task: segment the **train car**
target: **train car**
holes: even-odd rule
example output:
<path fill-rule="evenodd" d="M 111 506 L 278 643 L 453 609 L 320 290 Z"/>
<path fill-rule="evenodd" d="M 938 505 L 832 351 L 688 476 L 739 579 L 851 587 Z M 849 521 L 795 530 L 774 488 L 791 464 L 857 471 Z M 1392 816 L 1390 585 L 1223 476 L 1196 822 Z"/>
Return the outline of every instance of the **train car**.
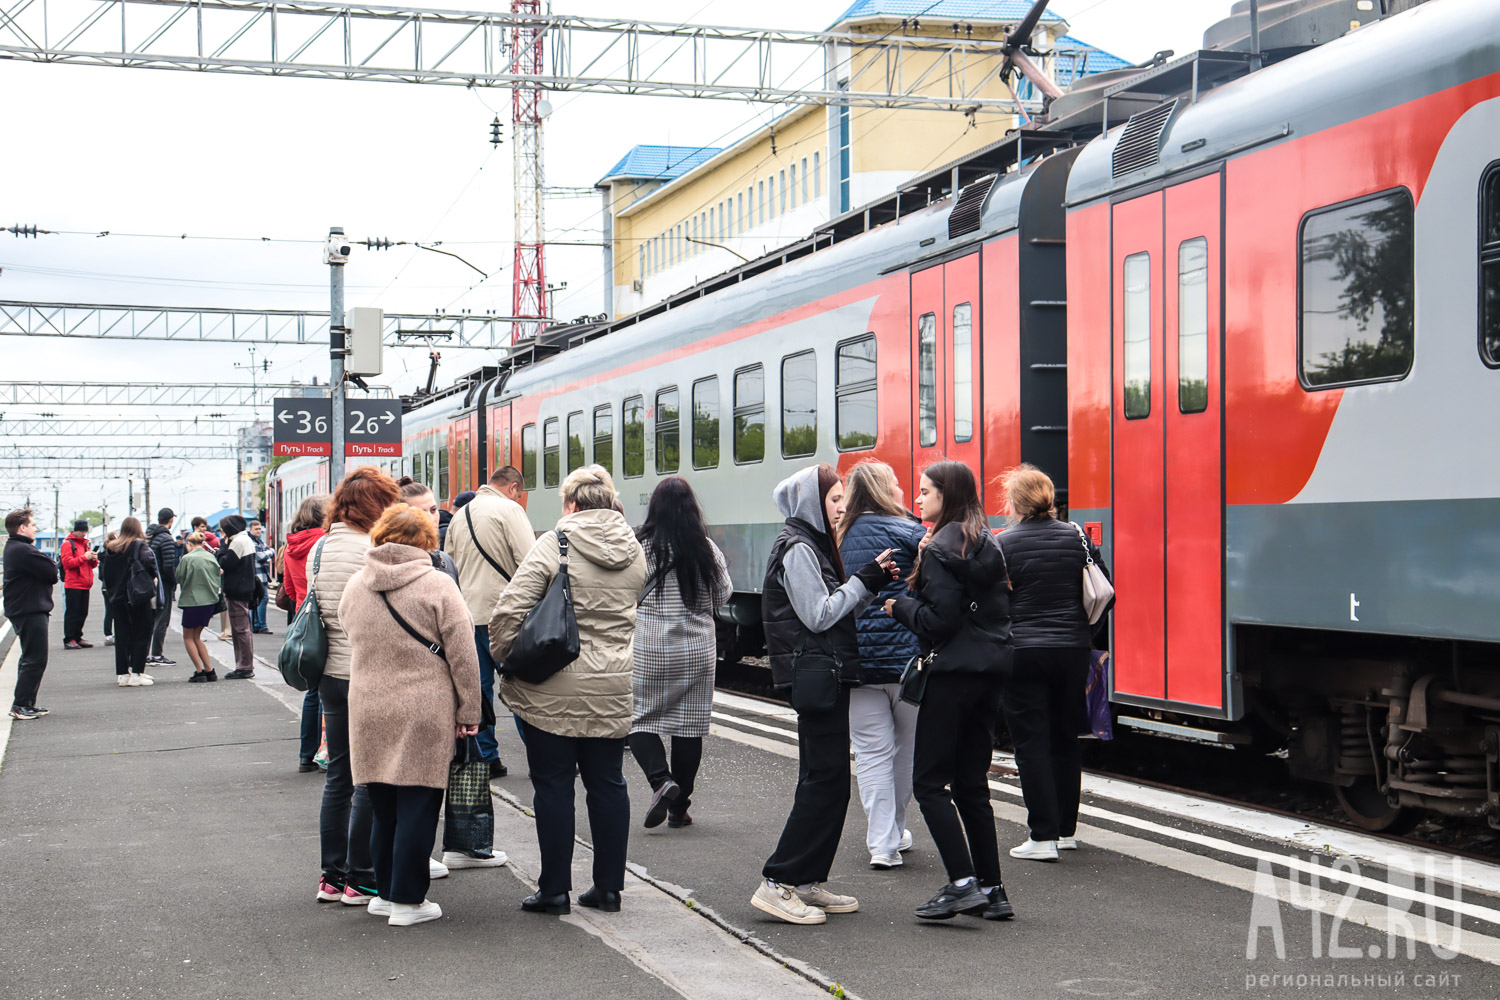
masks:
<path fill-rule="evenodd" d="M 1054 477 L 1065 512 L 1103 545 L 1116 574 L 1111 696 L 1128 728 L 1219 745 L 1263 747 L 1287 757 L 1295 773 L 1331 783 L 1356 822 L 1388 829 L 1426 809 L 1500 822 L 1500 576 L 1500 471 L 1490 433 L 1500 342 L 1500 6 L 1480 0 L 1437 0 L 1325 41 L 1329 0 L 1280 5 L 1270 47 L 1240 44 L 1087 80 L 1055 106 L 1051 126 L 1020 132 L 831 223 L 810 238 L 613 324 L 555 332 L 411 413 L 407 459 L 449 501 L 441 475 L 472 488 L 500 463 L 521 468 L 533 525 L 544 530 L 561 514 L 556 488 L 571 469 L 595 461 L 612 471 L 633 524 L 662 477 L 682 474 L 694 484 L 735 581 L 723 631 L 727 656 L 755 648 L 765 555 L 780 526 L 770 496 L 776 482 L 808 463 L 889 462 L 909 497 L 921 467 L 947 457 L 975 467 L 994 526 L 1003 527 L 996 476 L 1025 460 Z M 1209 36 L 1235 37 L 1243 11 Z"/>

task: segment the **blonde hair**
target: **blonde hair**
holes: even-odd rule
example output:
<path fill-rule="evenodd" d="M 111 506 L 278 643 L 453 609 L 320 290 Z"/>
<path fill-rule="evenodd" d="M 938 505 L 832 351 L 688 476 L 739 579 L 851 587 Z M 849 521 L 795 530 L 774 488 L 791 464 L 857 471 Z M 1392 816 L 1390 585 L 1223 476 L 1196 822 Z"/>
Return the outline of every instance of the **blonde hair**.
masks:
<path fill-rule="evenodd" d="M 195 531 L 187 535 L 184 540 L 187 545 L 195 547 L 202 547 L 205 543 L 206 539 L 204 533 Z"/>
<path fill-rule="evenodd" d="M 564 503 L 572 503 L 577 510 L 600 509 L 613 509 L 616 497 L 613 481 L 608 471 L 598 464 L 582 466 L 570 473 L 561 486 L 560 495 Z"/>
<path fill-rule="evenodd" d="M 1017 520 L 1056 516 L 1054 483 L 1048 475 L 1029 463 L 1024 463 L 1005 472 L 1001 477 L 1005 499 L 1006 512 Z"/>
<path fill-rule="evenodd" d="M 847 475 L 844 499 L 845 511 L 836 530 L 837 539 L 840 543 L 848 530 L 861 515 L 871 513 L 907 518 L 908 514 L 897 499 L 899 484 L 894 470 L 887 464 L 876 459 L 867 459 L 855 465 Z"/>
<path fill-rule="evenodd" d="M 385 509 L 370 530 L 370 541 L 372 546 L 390 543 L 414 546 L 430 552 L 438 548 L 438 533 L 433 518 L 425 511 L 405 503 L 396 503 Z"/>

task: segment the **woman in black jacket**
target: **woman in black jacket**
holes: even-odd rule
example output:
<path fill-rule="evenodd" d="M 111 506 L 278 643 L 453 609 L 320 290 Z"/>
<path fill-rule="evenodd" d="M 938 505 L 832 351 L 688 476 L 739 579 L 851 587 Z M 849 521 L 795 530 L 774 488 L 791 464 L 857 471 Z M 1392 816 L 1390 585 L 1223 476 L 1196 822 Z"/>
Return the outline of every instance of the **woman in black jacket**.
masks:
<path fill-rule="evenodd" d="M 1008 587 L 1003 557 L 988 527 L 972 472 L 963 463 L 948 461 L 929 467 L 921 478 L 917 507 L 921 517 L 934 526 L 911 579 L 910 593 L 885 601 L 885 610 L 921 638 L 933 657 L 917 720 L 913 779 L 915 796 L 947 870 L 949 883 L 915 913 L 926 919 L 949 919 L 963 912 L 998 920 L 1014 915 L 1002 882 L 988 777 L 1002 686 L 1010 666 L 1010 620 Z"/>
<path fill-rule="evenodd" d="M 998 539 L 1011 571 L 1014 663 L 1003 701 L 1028 815 L 1029 839 L 1009 852 L 1015 859 L 1057 860 L 1059 850 L 1077 849 L 1076 830 L 1081 778 L 1080 734 L 1089 731 L 1084 693 L 1090 666 L 1091 628 L 1082 601 L 1082 574 L 1088 556 L 1104 569 L 1103 557 L 1075 524 L 1056 519 L 1054 484 L 1045 473 L 1024 463 L 1004 475 L 1006 507 L 1014 523 Z"/>
<path fill-rule="evenodd" d="M 118 537 L 106 543 L 107 557 L 102 561 L 101 582 L 111 606 L 116 633 L 115 663 L 118 686 L 152 686 L 155 680 L 144 671 L 154 624 L 155 612 L 153 604 L 131 605 L 128 584 L 133 566 L 137 566 L 155 582 L 158 576 L 155 558 L 146 540 L 140 521 L 132 516 L 122 521 Z"/>

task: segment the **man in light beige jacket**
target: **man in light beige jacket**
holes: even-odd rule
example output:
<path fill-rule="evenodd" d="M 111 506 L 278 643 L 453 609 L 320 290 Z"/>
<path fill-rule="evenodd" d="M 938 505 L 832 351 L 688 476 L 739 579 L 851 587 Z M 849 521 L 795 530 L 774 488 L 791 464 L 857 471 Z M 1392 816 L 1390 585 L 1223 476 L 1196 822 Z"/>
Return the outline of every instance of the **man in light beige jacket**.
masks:
<path fill-rule="evenodd" d="M 449 524 L 444 549 L 457 565 L 461 593 L 475 623 L 474 638 L 479 657 L 482 697 L 492 704 L 497 665 L 491 656 L 488 628 L 493 610 L 508 582 L 535 542 L 535 533 L 519 500 L 522 494 L 522 475 L 513 466 L 499 468 L 468 504 L 457 512 Z M 504 776 L 508 771 L 500 759 L 494 729 L 488 725 L 479 731 L 478 744 L 490 766 L 491 777 Z"/>

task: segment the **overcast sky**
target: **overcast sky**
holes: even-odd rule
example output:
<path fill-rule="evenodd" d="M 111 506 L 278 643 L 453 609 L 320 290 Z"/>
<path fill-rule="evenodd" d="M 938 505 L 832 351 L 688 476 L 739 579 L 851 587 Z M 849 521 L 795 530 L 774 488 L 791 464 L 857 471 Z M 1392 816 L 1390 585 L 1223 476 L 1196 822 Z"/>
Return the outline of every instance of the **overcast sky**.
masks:
<path fill-rule="evenodd" d="M 40 65 L 0 60 L 0 120 L 8 149 L 0 162 L 0 223 L 73 231 L 306 240 L 310 243 L 53 235 L 30 241 L 0 233 L 0 300 L 327 310 L 329 276 L 319 246 L 330 225 L 342 225 L 351 236 L 446 242 L 489 277 L 446 257 L 409 248 L 357 253 L 346 269 L 347 303 L 407 312 L 460 309 L 510 311 L 510 247 L 513 229 L 511 145 L 490 146 L 489 123 L 497 113 L 509 131 L 509 91 Z M 556 93 L 545 129 L 547 184 L 590 187 L 634 143 L 725 146 L 775 109 L 724 101 Z M 240 346 L 4 338 L 0 380 L 248 382 L 249 351 Z M 1160 49 L 1195 50 L 1205 27 L 1227 14 L 1231 0 L 1054 0 L 1050 8 L 1069 19 L 1073 35 L 1130 60 L 1144 60 Z M 152 503 L 186 513 L 209 513 L 231 501 L 233 462 L 159 463 L 153 476 Z M 558 13 L 745 25 L 748 7 L 730 0 L 557 0 Z M 597 247 L 552 246 L 547 251 L 548 281 L 569 284 L 557 297 L 555 313 L 566 318 L 602 310 L 604 278 Z M 849 5 L 848 0 L 763 0 L 753 6 L 757 27 L 824 29 Z M 61 519 L 107 500 L 113 519 L 126 510 L 126 482 L 74 474 L 62 480 Z M 548 201 L 548 240 L 589 242 L 600 239 L 598 200 Z M 256 353 L 272 364 L 261 380 L 327 378 L 327 349 L 273 345 Z M 0 468 L 0 509 L 31 498 L 48 527 L 52 520 L 51 477 Z M 426 378 L 425 350 L 388 350 L 384 382 L 405 393 Z M 487 362 L 487 352 L 444 350 L 439 384 Z M 151 413 L 68 408 L 60 417 L 146 417 Z M 63 453 L 76 444 L 147 444 L 116 437 L 88 442 L 43 438 Z M 479 1 L 434 6 L 507 10 L 508 2 Z M 6 420 L 38 415 L 30 408 L 2 406 Z"/>

